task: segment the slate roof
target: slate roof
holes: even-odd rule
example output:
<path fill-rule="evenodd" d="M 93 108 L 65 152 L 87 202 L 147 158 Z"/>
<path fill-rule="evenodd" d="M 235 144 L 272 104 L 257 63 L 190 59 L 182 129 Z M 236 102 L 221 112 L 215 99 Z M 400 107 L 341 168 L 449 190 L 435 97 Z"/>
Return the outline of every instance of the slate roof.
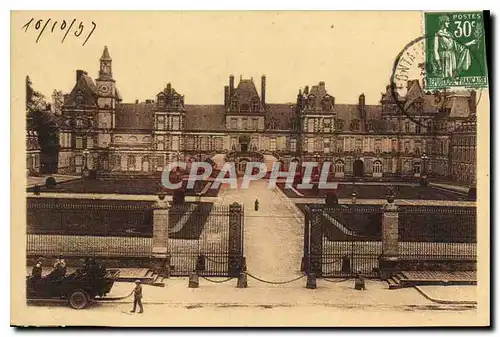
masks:
<path fill-rule="evenodd" d="M 153 103 L 147 103 L 143 102 L 135 104 L 127 103 L 117 104 L 116 108 L 115 121 L 117 129 L 153 129 Z"/>
<path fill-rule="evenodd" d="M 295 107 L 293 103 L 286 104 L 266 104 L 267 111 L 266 114 L 266 124 L 267 122 L 266 129 L 271 121 L 271 120 L 275 120 L 275 126 L 274 130 L 291 130 L 292 126 L 293 119 L 295 114 Z"/>
<path fill-rule="evenodd" d="M 71 106 L 76 104 L 76 98 L 79 91 L 83 97 L 84 101 L 84 105 L 91 106 L 97 106 L 97 87 L 91 77 L 85 72 L 83 72 L 79 79 L 76 83 L 71 92 L 66 97 L 65 95 L 64 105 L 68 105 Z"/>
<path fill-rule="evenodd" d="M 224 105 L 185 105 L 185 130 L 226 130 L 225 123 L 225 109 Z"/>
<path fill-rule="evenodd" d="M 248 104 L 251 109 L 251 105 L 252 99 L 256 97 L 260 99 L 259 95 L 255 86 L 253 79 L 241 79 L 236 89 L 234 94 L 237 99 L 238 105 L 240 108 L 242 104 Z"/>

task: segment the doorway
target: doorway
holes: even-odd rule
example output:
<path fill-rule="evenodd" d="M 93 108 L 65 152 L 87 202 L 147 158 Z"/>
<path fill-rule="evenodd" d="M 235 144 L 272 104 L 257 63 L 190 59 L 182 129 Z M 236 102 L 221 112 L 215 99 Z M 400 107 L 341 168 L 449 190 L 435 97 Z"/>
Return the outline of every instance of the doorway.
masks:
<path fill-rule="evenodd" d="M 356 159 L 353 164 L 353 172 L 355 177 L 363 177 L 364 173 L 364 164 L 362 160 L 360 159 Z"/>

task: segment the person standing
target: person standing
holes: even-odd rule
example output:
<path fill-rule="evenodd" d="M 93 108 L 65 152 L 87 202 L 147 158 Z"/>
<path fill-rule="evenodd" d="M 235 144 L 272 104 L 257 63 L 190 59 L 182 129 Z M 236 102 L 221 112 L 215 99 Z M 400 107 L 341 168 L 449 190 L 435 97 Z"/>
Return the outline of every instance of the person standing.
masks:
<path fill-rule="evenodd" d="M 134 293 L 134 299 L 133 308 L 130 312 L 135 313 L 135 311 L 138 304 L 139 308 L 139 314 L 143 313 L 142 294 L 142 289 L 141 282 L 140 280 L 136 280 L 135 283 L 136 285 L 133 291 Z"/>

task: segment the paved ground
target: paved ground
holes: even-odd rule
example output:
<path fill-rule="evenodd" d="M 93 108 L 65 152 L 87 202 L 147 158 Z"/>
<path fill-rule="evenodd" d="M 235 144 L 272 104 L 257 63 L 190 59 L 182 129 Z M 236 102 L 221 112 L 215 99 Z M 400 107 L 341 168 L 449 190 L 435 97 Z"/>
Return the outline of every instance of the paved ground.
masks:
<path fill-rule="evenodd" d="M 264 325 L 319 326 L 372 325 L 409 325 L 416 324 L 439 325 L 451 324 L 455 325 L 472 324 L 477 314 L 476 306 L 472 305 L 435 304 L 423 296 L 415 289 L 411 288 L 388 290 L 385 282 L 367 280 L 367 291 L 354 291 L 352 280 L 336 283 L 318 280 L 318 290 L 305 289 L 305 279 L 278 288 L 250 280 L 248 289 L 239 289 L 235 287 L 236 280 L 227 283 L 217 284 L 200 279 L 200 288 L 192 289 L 187 287 L 188 278 L 175 278 L 167 280 L 165 288 L 143 286 L 145 313 L 141 315 L 128 313 L 132 305 L 131 298 L 113 302 L 99 303 L 75 315 L 75 311 L 64 306 L 28 306 L 28 316 L 21 317 L 34 324 L 38 322 L 69 325 L 83 322 L 87 324 L 126 325 L 145 324 L 163 326 Z M 133 287 L 132 283 L 116 283 L 110 296 L 123 296 L 129 294 Z"/>
<path fill-rule="evenodd" d="M 269 189 L 266 181 L 252 181 L 248 190 L 231 189 L 226 185 L 221 188 L 221 198 L 214 203 L 227 205 L 237 201 L 245 207 L 245 244 L 244 248 L 248 266 L 248 272 L 258 277 L 263 277 L 270 280 L 286 280 L 300 276 L 300 263 L 302 256 L 303 238 L 303 223 L 287 206 L 277 192 Z M 254 203 L 257 198 L 259 202 L 259 211 L 254 211 Z"/>
<path fill-rule="evenodd" d="M 477 304 L 477 287 L 474 285 L 444 286 L 436 286 L 426 285 L 424 286 L 417 286 L 416 289 L 420 291 L 425 297 L 435 303 L 446 304 L 450 303 L 463 304 Z"/>

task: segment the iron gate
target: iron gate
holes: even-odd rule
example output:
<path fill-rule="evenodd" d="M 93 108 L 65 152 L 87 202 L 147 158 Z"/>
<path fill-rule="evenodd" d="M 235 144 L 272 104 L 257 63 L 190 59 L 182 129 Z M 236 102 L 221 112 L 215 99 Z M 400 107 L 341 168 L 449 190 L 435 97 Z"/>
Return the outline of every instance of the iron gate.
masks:
<path fill-rule="evenodd" d="M 382 224 L 382 211 L 380 206 L 358 205 L 338 205 L 330 208 L 320 204 L 310 204 L 305 206 L 304 247 L 304 253 L 302 269 L 308 272 L 313 272 L 320 277 L 350 277 L 359 272 L 368 277 L 378 277 L 378 260 L 382 252 L 381 234 Z"/>
<path fill-rule="evenodd" d="M 170 257 L 171 275 L 176 276 L 185 276 L 196 270 L 201 276 L 238 276 L 242 270 L 244 262 L 243 253 L 243 224 L 244 214 L 243 206 L 236 203 L 229 205 L 215 205 L 211 203 L 186 203 L 178 205 L 173 205 L 168 212 L 169 235 L 168 242 L 168 249 Z"/>

